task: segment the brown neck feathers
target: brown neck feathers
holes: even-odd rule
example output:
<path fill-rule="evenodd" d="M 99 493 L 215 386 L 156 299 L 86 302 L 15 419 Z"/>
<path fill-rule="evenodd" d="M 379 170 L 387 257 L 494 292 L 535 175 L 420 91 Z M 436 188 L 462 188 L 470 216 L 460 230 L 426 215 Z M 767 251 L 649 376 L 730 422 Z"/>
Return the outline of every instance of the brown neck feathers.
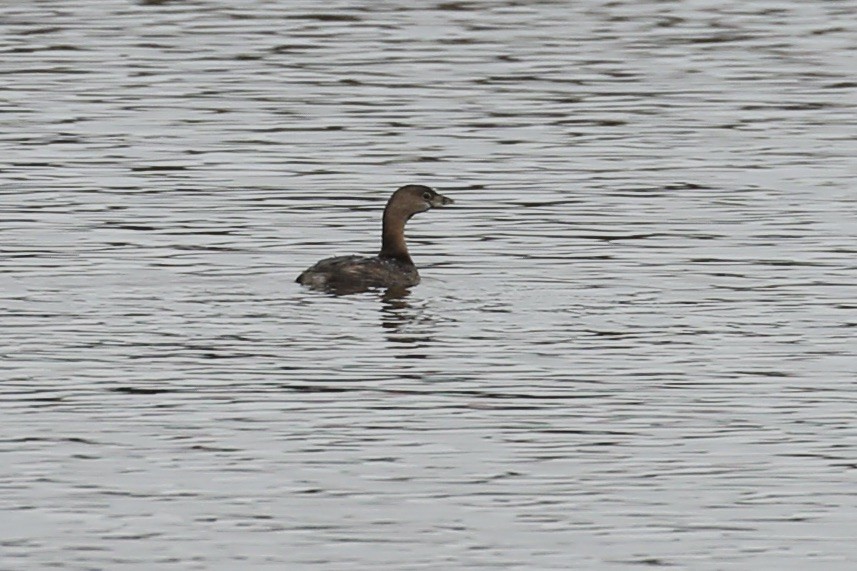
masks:
<path fill-rule="evenodd" d="M 404 263 L 413 264 L 408 252 L 404 236 L 404 227 L 409 218 L 411 213 L 388 204 L 385 209 L 383 217 L 382 240 L 382 247 L 379 256 L 383 258 L 388 258 L 395 259 Z"/>

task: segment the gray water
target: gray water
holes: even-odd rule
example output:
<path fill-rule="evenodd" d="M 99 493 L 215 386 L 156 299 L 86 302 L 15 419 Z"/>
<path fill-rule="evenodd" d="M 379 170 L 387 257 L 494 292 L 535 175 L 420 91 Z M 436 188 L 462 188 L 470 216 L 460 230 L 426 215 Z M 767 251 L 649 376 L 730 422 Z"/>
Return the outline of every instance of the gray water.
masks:
<path fill-rule="evenodd" d="M 2 5 L 0 22 L 0 569 L 250 569 L 857 569 L 857 256 L 857 1 L 436 2 L 355 2 L 45 0 Z M 391 191 L 405 183 L 429 184 L 456 200 L 456 206 L 419 215 L 408 226 L 409 243 L 424 282 L 404 295 L 377 292 L 335 297 L 293 284 L 297 273 L 324 256 L 377 251 L 380 212 Z"/>

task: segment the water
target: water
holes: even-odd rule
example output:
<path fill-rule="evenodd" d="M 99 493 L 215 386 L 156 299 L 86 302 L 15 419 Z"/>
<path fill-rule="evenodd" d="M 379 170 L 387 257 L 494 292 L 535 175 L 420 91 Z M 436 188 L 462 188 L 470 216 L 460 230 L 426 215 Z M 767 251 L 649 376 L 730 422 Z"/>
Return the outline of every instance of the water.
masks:
<path fill-rule="evenodd" d="M 3 7 L 0 22 L 0 306 L 4 333 L 0 342 L 0 569 L 697 569 L 853 569 L 857 561 L 857 433 L 855 411 L 857 296 L 857 136 L 857 1 L 515 2 L 378 3 L 44 1 Z M 456 200 L 456 206 L 418 216 L 409 226 L 409 242 L 424 282 L 404 296 L 375 293 L 338 297 L 306 291 L 292 280 L 319 257 L 377 250 L 380 209 L 394 188 L 409 182 L 430 184 Z"/>

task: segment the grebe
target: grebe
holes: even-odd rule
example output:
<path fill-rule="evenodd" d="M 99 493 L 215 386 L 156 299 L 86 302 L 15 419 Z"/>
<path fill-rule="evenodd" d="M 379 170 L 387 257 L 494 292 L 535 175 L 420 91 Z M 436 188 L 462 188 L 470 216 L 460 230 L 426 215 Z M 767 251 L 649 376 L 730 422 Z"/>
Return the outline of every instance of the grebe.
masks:
<path fill-rule="evenodd" d="M 417 285 L 420 281 L 420 276 L 409 254 L 404 237 L 405 224 L 414 214 L 454 203 L 451 199 L 424 185 L 406 185 L 395 191 L 387 203 L 383 214 L 382 235 L 382 248 L 376 257 L 342 256 L 324 259 L 307 269 L 295 280 L 299 283 L 317 289 L 346 290 L 350 292 L 364 291 L 371 288 L 404 288 Z"/>

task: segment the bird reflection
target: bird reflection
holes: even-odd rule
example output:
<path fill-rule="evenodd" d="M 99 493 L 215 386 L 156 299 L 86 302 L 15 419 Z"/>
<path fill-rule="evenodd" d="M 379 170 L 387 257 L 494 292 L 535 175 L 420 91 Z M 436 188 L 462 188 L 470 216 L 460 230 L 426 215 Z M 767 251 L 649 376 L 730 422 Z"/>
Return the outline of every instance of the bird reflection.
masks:
<path fill-rule="evenodd" d="M 381 295 L 381 326 L 385 330 L 388 341 L 397 345 L 413 348 L 425 348 L 434 342 L 436 320 L 431 317 L 425 306 L 416 306 L 407 300 L 411 293 L 408 288 L 389 288 Z M 397 356 L 398 358 L 419 359 L 427 357 L 425 353 L 418 353 L 411 352 Z"/>

